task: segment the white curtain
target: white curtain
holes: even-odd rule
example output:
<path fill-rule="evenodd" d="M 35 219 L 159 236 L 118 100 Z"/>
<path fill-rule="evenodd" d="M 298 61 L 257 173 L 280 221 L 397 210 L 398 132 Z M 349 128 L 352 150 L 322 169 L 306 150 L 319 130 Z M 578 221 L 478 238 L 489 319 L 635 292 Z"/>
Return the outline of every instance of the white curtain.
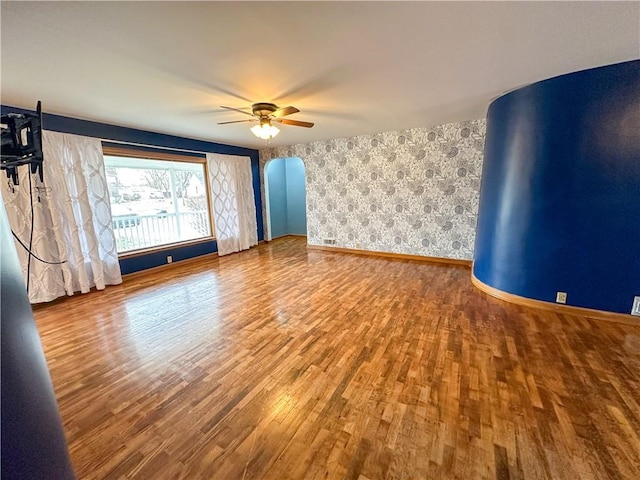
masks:
<path fill-rule="evenodd" d="M 224 255 L 247 249 L 258 244 L 255 202 L 250 157 L 216 154 L 206 154 L 212 194 L 216 237 L 218 248 L 218 255 Z"/>
<path fill-rule="evenodd" d="M 71 296 L 75 292 L 87 293 L 92 286 L 103 290 L 107 284 L 118 284 L 122 282 L 114 234 L 111 223 L 111 215 L 101 142 L 97 139 L 53 132 L 43 131 L 43 162 L 44 184 L 37 175 L 31 175 L 31 193 L 33 197 L 33 214 L 34 225 L 32 250 L 35 255 L 49 262 L 66 261 L 59 265 L 46 264 L 32 257 L 29 280 L 29 299 L 32 303 L 47 302 L 66 294 Z M 20 185 L 11 189 L 7 181 L 2 180 L 2 194 L 12 230 L 28 246 L 31 230 L 31 214 L 29 168 L 23 165 L 19 170 Z M 28 255 L 22 246 L 15 243 L 26 279 Z"/>

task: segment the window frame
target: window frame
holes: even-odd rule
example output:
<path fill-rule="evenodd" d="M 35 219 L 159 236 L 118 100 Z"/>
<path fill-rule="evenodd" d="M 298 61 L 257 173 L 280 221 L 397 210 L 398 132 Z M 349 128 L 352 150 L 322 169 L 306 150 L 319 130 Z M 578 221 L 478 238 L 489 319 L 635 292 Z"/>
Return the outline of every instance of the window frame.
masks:
<path fill-rule="evenodd" d="M 178 247 L 198 244 L 210 242 L 216 240 L 215 226 L 213 215 L 213 208 L 212 195 L 210 189 L 208 163 L 204 154 L 198 155 L 183 155 L 172 152 L 154 151 L 144 150 L 126 146 L 118 147 L 102 144 L 103 156 L 112 156 L 133 158 L 149 160 L 165 161 L 202 164 L 204 170 L 206 198 L 211 234 L 208 236 L 190 240 L 184 240 L 156 246 L 140 248 L 123 252 L 118 252 L 118 258 L 125 258 L 137 256 L 174 249 Z M 111 200 L 108 201 L 111 209 Z"/>

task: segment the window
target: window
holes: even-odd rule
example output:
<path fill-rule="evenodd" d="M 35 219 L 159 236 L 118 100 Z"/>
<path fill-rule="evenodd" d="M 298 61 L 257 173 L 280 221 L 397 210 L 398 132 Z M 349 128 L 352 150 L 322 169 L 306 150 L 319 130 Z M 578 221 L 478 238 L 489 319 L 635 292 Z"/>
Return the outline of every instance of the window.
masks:
<path fill-rule="evenodd" d="M 124 253 L 182 242 L 214 238 L 210 211 L 206 163 L 205 158 L 111 148 L 104 147 L 105 166 L 112 212 L 112 223 L 119 253 Z"/>

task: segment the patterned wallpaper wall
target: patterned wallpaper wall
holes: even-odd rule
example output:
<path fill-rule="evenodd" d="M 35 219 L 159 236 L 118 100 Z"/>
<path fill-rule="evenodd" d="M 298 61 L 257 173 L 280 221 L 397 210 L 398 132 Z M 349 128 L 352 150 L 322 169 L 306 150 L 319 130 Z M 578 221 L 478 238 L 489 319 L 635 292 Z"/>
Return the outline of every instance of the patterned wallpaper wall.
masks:
<path fill-rule="evenodd" d="M 324 238 L 335 238 L 337 247 L 459 259 L 472 259 L 474 243 L 485 133 L 485 119 L 421 128 L 266 149 L 260 151 L 262 180 L 266 162 L 273 158 L 300 157 L 306 165 L 308 244 L 323 245 Z"/>

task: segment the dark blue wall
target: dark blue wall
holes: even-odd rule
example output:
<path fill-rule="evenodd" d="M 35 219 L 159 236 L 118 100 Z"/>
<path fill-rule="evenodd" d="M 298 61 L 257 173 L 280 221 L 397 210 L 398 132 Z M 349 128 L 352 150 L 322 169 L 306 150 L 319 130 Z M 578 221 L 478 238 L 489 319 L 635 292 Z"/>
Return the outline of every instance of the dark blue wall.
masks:
<path fill-rule="evenodd" d="M 634 297 L 640 292 L 640 59 L 565 75 L 526 86 L 496 99 L 489 107 L 473 273 L 480 281 L 499 290 L 533 299 L 555 302 L 556 291 L 568 292 L 567 304 L 613 312 L 630 313 Z"/>
<path fill-rule="evenodd" d="M 251 158 L 257 220 L 258 239 L 263 241 L 263 230 L 262 207 L 260 191 L 259 154 L 257 150 L 215 143 L 146 131 L 43 113 L 43 128 L 47 130 L 99 138 L 105 140 L 109 140 L 161 147 L 172 149 L 246 156 Z M 123 275 L 165 264 L 167 255 L 173 255 L 173 261 L 177 261 L 217 251 L 217 244 L 213 241 L 171 249 L 119 260 Z M 12 112 L 21 113 L 33 113 L 33 111 L 2 105 L 1 110 L 2 115 Z M 47 109 L 45 104 L 42 109 Z"/>

